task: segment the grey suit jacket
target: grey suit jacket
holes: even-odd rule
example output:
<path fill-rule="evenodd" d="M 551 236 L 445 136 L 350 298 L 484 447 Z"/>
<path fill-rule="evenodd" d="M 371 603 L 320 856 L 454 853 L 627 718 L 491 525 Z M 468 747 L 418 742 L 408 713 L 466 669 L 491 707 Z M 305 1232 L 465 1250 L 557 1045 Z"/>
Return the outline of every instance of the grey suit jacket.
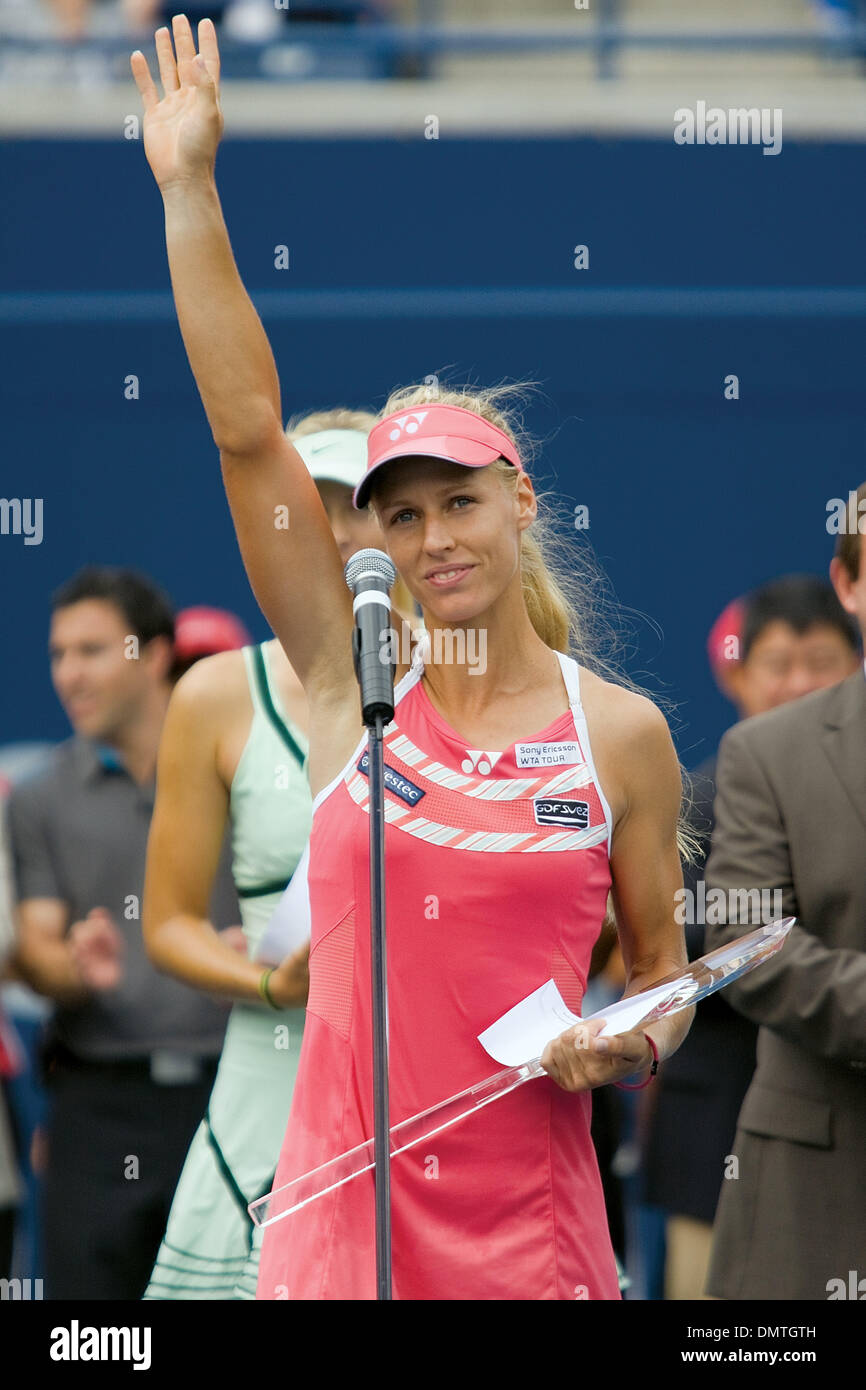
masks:
<path fill-rule="evenodd" d="M 730 1004 L 759 1025 L 757 1069 L 740 1111 L 731 1174 L 722 1184 L 707 1292 L 728 1299 L 827 1299 L 854 1270 L 866 1277 L 866 682 L 862 668 L 846 681 L 734 726 L 721 743 L 717 774 L 716 827 L 706 873 L 707 889 L 737 890 L 781 888 L 783 913 L 799 919 L 780 954 L 725 990 Z M 709 949 L 749 929 L 741 922 L 706 926 Z"/>

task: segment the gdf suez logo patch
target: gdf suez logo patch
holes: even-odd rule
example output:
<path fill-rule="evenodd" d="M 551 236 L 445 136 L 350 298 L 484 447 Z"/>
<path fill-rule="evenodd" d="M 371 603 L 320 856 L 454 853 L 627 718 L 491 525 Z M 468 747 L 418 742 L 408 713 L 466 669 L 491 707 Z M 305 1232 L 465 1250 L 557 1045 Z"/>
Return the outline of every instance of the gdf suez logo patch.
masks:
<path fill-rule="evenodd" d="M 533 806 L 536 823 L 562 825 L 576 830 L 589 828 L 590 816 L 589 802 L 580 799 L 542 798 L 533 798 Z"/>

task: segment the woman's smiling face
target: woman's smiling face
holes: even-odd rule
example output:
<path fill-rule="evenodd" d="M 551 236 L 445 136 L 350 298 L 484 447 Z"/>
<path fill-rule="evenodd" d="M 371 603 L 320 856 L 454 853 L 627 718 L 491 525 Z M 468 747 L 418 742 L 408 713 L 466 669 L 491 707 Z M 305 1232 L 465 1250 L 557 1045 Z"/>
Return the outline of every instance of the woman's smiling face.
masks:
<path fill-rule="evenodd" d="M 510 491 L 492 467 L 473 468 L 429 457 L 401 459 L 388 466 L 374 488 L 374 507 L 380 519 L 387 550 L 414 598 L 425 612 L 444 622 L 464 622 L 489 609 L 513 580 L 519 569 L 520 534 L 535 516 L 535 501 L 531 483 L 521 472 L 516 493 Z"/>

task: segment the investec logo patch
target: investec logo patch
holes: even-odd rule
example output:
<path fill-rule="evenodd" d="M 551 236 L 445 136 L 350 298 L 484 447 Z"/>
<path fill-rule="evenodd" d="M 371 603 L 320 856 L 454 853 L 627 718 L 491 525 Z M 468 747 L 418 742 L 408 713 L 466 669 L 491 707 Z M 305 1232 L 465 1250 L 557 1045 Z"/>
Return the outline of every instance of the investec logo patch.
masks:
<path fill-rule="evenodd" d="M 384 780 L 386 788 L 396 796 L 413 806 L 426 794 L 424 790 L 399 774 L 385 763 L 384 768 Z M 356 766 L 358 771 L 369 778 L 369 752 L 364 752 Z"/>
<path fill-rule="evenodd" d="M 554 798 L 533 798 L 533 804 L 535 819 L 538 824 L 550 824 L 566 826 L 576 830 L 588 829 L 590 821 L 590 808 L 588 802 L 581 800 Z"/>
<path fill-rule="evenodd" d="M 581 753 L 578 743 L 562 741 L 551 743 L 519 743 L 515 745 L 517 767 L 545 767 L 574 764 L 582 761 Z"/>

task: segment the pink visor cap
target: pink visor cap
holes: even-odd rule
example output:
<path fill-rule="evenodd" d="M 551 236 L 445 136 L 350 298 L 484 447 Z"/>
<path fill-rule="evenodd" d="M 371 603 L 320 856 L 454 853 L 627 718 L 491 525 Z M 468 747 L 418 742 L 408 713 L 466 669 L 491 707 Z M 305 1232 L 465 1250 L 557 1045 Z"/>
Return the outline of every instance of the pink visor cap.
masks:
<path fill-rule="evenodd" d="M 429 404 L 395 412 L 374 426 L 368 437 L 368 457 L 366 474 L 354 491 L 353 500 L 356 508 L 363 509 L 369 500 L 372 475 L 383 465 L 398 459 L 418 456 L 439 458 L 472 468 L 487 466 L 501 456 L 518 469 L 523 469 L 515 444 L 504 432 L 472 411 L 460 406 Z"/>

